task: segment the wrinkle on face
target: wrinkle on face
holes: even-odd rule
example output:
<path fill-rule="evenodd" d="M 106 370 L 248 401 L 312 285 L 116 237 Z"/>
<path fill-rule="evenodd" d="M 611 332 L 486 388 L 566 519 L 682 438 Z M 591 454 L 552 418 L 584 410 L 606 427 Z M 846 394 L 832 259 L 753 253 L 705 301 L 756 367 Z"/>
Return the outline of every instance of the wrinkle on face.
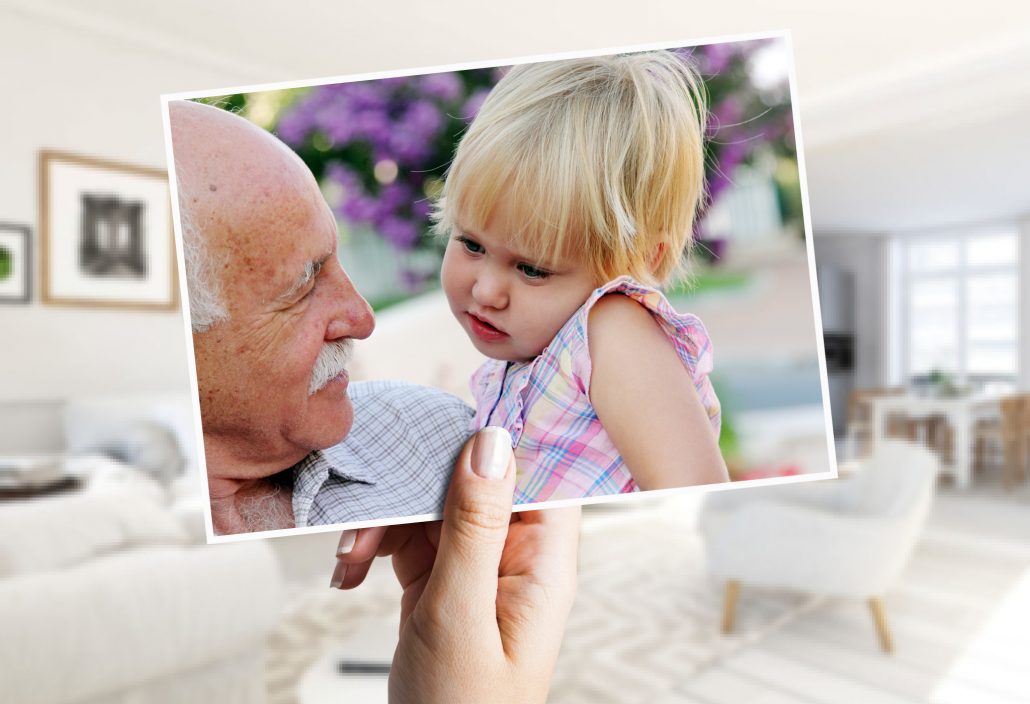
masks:
<path fill-rule="evenodd" d="M 335 219 L 309 170 L 291 150 L 269 134 L 239 118 L 208 107 L 192 106 L 186 113 L 209 116 L 195 124 L 197 130 L 184 134 L 181 122 L 172 121 L 177 165 L 186 134 L 185 152 L 195 151 L 190 180 L 200 186 L 188 195 L 195 200 L 197 225 L 206 235 L 209 254 L 218 264 L 229 319 L 193 336 L 206 445 L 229 448 L 227 471 L 242 473 L 244 465 L 265 465 L 260 471 L 281 471 L 311 451 L 339 442 L 350 426 L 352 409 L 341 384 L 309 395 L 310 380 L 319 354 L 329 338 L 366 337 L 370 329 L 355 312 L 366 305 L 352 287 L 338 285 L 346 276 L 334 258 L 338 236 Z M 298 289 L 296 298 L 283 300 L 312 262 L 326 259 L 309 295 Z"/>

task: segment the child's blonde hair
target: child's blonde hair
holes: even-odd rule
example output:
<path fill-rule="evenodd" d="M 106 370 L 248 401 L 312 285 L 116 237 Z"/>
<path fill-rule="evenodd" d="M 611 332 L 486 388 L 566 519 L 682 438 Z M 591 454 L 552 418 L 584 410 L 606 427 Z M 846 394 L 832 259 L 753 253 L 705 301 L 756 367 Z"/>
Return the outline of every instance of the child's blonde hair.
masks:
<path fill-rule="evenodd" d="M 437 232 L 447 234 L 458 225 L 474 232 L 485 228 L 500 199 L 506 196 L 519 231 L 510 233 L 528 257 L 543 265 L 571 255 L 591 268 L 599 283 L 626 273 L 649 285 L 663 285 L 687 260 L 691 249 L 693 221 L 704 194 L 704 164 L 705 100 L 703 84 L 681 56 L 664 51 L 516 65 L 498 82 L 460 143 L 434 214 Z"/>

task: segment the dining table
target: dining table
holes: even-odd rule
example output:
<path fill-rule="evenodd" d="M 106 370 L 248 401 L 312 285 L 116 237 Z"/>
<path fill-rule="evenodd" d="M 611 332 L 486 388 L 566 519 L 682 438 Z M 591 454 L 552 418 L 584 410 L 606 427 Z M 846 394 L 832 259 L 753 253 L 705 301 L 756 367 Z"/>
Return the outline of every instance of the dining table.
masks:
<path fill-rule="evenodd" d="M 890 415 L 900 414 L 914 420 L 925 419 L 936 416 L 943 417 L 952 430 L 954 447 L 952 462 L 948 465 L 942 464 L 942 473 L 951 475 L 957 488 L 965 491 L 971 486 L 974 425 L 978 418 L 997 413 L 1002 395 L 988 392 L 963 393 L 952 395 L 936 395 L 910 392 L 904 394 L 877 396 L 869 399 L 873 448 L 885 438 L 885 421 Z"/>

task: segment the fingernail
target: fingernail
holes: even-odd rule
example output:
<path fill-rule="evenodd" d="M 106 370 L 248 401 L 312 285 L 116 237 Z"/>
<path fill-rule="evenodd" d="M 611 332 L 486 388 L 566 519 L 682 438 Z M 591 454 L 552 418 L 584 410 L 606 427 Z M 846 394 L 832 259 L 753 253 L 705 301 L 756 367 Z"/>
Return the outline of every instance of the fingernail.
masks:
<path fill-rule="evenodd" d="M 512 452 L 511 443 L 511 437 L 505 429 L 491 426 L 483 429 L 476 436 L 474 443 L 471 461 L 473 471 L 483 478 L 495 480 L 504 478 L 508 467 Z"/>
<path fill-rule="evenodd" d="M 357 534 L 357 530 L 345 530 L 341 532 L 336 555 L 343 555 L 351 552 L 355 544 Z"/>
<path fill-rule="evenodd" d="M 348 565 L 338 559 L 334 569 L 330 585 L 333 588 L 339 589 L 342 588 L 342 584 L 347 573 Z"/>

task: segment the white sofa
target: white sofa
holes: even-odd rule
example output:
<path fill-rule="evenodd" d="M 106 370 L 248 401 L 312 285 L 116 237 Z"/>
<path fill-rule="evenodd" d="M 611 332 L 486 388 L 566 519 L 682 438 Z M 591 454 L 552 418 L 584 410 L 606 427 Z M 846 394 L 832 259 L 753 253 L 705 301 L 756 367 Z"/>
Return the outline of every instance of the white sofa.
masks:
<path fill-rule="evenodd" d="M 266 540 L 211 546 L 204 544 L 202 501 L 194 474 L 165 487 L 128 465 L 94 455 L 78 455 L 71 463 L 88 481 L 84 491 L 0 505 L 0 702 L 38 703 L 49 702 L 260 702 L 265 700 L 265 638 L 277 620 L 283 604 L 280 567 Z M 68 446 L 91 438 L 83 428 L 93 422 L 110 427 L 142 418 L 171 430 L 176 437 L 192 430 L 188 407 L 167 399 L 155 404 L 146 400 L 106 400 L 69 403 Z M 193 448 L 187 436 L 182 446 Z"/>

